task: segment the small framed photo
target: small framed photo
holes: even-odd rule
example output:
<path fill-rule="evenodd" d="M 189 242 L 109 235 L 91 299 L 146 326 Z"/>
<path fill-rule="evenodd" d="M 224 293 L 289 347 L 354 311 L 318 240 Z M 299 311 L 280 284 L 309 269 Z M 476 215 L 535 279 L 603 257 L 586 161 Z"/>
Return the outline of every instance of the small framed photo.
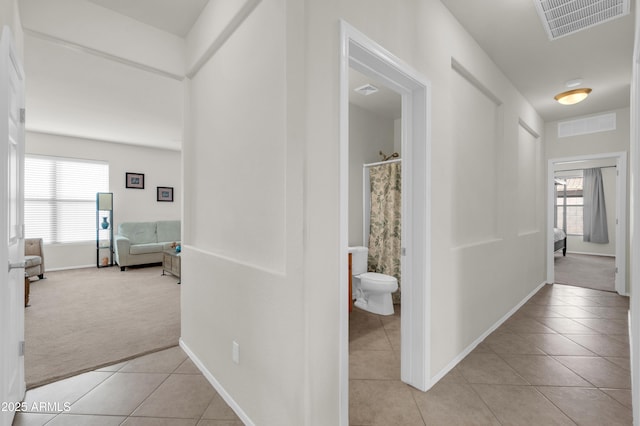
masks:
<path fill-rule="evenodd" d="M 173 192 L 174 188 L 172 187 L 157 187 L 157 201 L 160 202 L 172 202 L 174 201 Z"/>
<path fill-rule="evenodd" d="M 143 189 L 144 189 L 144 176 L 146 175 L 139 173 L 133 173 L 127 172 L 126 175 L 126 188 Z"/>

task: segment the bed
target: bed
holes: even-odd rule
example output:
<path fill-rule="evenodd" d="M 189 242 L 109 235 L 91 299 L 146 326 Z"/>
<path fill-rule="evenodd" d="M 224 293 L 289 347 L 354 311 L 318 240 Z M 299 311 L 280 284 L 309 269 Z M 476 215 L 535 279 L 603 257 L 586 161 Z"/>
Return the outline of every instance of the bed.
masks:
<path fill-rule="evenodd" d="M 567 238 L 566 234 L 563 230 L 558 228 L 554 228 L 554 252 L 558 252 L 561 248 L 563 256 L 566 256 L 566 244 Z"/>

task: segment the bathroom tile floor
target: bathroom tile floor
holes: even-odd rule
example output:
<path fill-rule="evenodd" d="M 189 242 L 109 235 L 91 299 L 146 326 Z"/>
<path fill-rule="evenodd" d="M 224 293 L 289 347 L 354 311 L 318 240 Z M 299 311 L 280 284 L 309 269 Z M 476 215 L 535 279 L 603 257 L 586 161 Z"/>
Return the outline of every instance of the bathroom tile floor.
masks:
<path fill-rule="evenodd" d="M 548 424 L 567 425 L 632 425 L 631 386 L 627 324 L 628 298 L 613 293 L 555 284 L 545 286 L 501 326 L 490 335 L 429 391 L 424 393 L 400 382 L 400 309 L 391 317 L 376 316 L 355 308 L 350 317 L 350 425 L 359 425 L 544 425 Z"/>
<path fill-rule="evenodd" d="M 93 426 L 112 425 L 135 426 L 233 426 L 243 424 L 237 416 L 212 387 L 182 349 L 176 346 L 172 348 L 83 374 L 27 391 L 25 401 L 28 411 L 17 413 L 13 426 L 60 425 L 64 426 L 87 425 Z"/>

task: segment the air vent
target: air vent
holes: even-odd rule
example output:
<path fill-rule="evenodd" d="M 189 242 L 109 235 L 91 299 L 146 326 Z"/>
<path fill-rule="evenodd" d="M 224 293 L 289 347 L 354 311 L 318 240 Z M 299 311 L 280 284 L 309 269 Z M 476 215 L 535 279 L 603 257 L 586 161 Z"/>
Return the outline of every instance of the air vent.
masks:
<path fill-rule="evenodd" d="M 630 10 L 630 0 L 534 0 L 538 14 L 547 33 L 550 40 L 556 39 L 605 22 L 628 14 Z"/>
<path fill-rule="evenodd" d="M 558 125 L 558 137 L 561 138 L 588 134 L 616 130 L 616 113 L 608 113 L 600 115 L 559 122 Z"/>
<path fill-rule="evenodd" d="M 370 84 L 366 84 L 364 85 L 359 87 L 353 90 L 363 95 L 367 96 L 372 94 L 378 92 L 378 88 Z"/>

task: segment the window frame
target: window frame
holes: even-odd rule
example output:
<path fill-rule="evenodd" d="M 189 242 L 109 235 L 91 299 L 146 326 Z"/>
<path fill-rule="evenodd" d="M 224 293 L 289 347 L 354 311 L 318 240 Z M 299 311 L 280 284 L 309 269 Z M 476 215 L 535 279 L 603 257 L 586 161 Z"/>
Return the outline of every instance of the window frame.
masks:
<path fill-rule="evenodd" d="M 570 179 L 580 179 L 582 184 L 580 190 L 573 190 L 569 191 L 566 184 L 555 183 L 555 192 L 554 205 L 555 209 L 554 214 L 554 226 L 558 228 L 558 212 L 559 208 L 562 208 L 562 216 L 563 226 L 562 228 L 565 232 L 567 236 L 576 236 L 580 237 L 583 236 L 582 226 L 579 233 L 573 232 L 568 232 L 567 219 L 567 208 L 570 207 L 574 208 L 577 207 L 582 209 L 580 217 L 582 222 L 584 217 L 584 195 L 583 191 L 584 187 L 583 175 L 555 176 L 555 177 L 566 181 Z M 573 198 L 578 198 L 582 199 L 582 203 L 578 204 L 568 204 L 567 200 Z M 559 199 L 563 200 L 562 204 L 557 203 Z M 558 191 L 558 187 L 563 187 L 562 191 Z"/>

